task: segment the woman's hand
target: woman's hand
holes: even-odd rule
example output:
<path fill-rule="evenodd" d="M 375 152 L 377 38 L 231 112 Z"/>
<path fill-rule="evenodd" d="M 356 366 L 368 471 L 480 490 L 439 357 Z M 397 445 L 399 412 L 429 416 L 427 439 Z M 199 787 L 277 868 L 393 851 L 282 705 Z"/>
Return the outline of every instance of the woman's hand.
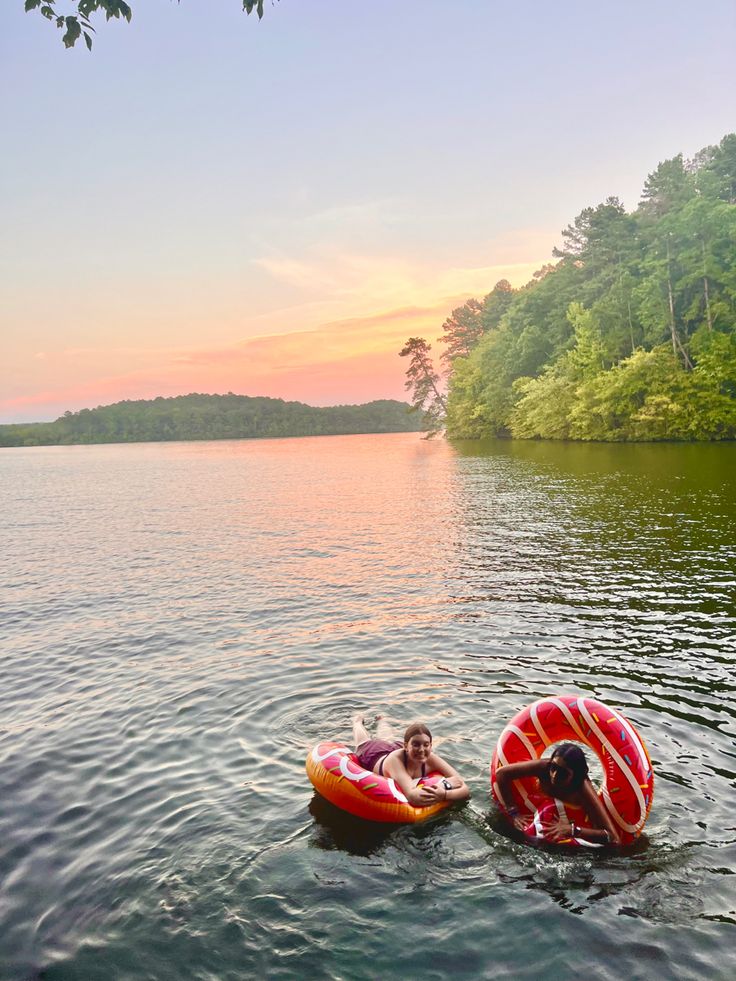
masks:
<path fill-rule="evenodd" d="M 423 788 L 431 797 L 432 802 L 435 803 L 446 799 L 447 793 L 445 789 L 440 785 L 430 786 Z"/>
<path fill-rule="evenodd" d="M 529 818 L 519 813 L 519 808 L 515 805 L 507 805 L 505 801 L 501 802 L 507 818 L 515 830 L 522 832 L 526 830 L 529 822 Z"/>
<path fill-rule="evenodd" d="M 407 798 L 413 806 L 422 807 L 430 806 L 436 802 L 436 797 L 432 788 L 423 785 L 412 789 L 407 795 Z"/>
<path fill-rule="evenodd" d="M 415 806 L 430 806 L 444 801 L 448 799 L 449 790 L 441 782 L 435 785 L 422 785 L 416 788 L 413 793 Z"/>
<path fill-rule="evenodd" d="M 569 840 L 573 837 L 573 826 L 571 822 L 564 818 L 560 818 L 545 825 L 545 831 L 553 841 L 558 843 L 562 841 Z"/>

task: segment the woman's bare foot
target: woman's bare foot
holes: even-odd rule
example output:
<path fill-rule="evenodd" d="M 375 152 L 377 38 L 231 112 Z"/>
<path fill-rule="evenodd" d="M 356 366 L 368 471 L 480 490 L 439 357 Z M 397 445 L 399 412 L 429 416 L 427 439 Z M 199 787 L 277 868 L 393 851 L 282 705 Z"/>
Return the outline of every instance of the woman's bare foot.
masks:
<path fill-rule="evenodd" d="M 377 714 L 376 719 L 377 725 L 376 734 L 379 739 L 392 740 L 394 736 L 392 728 L 386 716 L 382 714 Z"/>
<path fill-rule="evenodd" d="M 367 730 L 364 723 L 364 714 L 360 712 L 354 714 L 352 718 L 353 738 L 353 743 L 356 748 L 366 741 L 370 739 L 370 735 Z"/>

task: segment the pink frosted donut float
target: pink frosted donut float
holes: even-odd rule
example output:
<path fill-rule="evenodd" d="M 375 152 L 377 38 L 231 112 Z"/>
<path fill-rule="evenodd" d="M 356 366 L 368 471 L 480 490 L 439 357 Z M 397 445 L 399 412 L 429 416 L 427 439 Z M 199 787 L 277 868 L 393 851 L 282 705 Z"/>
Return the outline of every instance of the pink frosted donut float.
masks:
<path fill-rule="evenodd" d="M 392 778 L 386 778 L 363 768 L 354 753 L 343 744 L 335 742 L 323 742 L 314 747 L 307 756 L 306 768 L 309 779 L 317 791 L 331 803 L 354 815 L 368 820 L 391 823 L 416 823 L 427 819 L 451 805 L 452 801 L 442 801 L 426 807 L 417 807 L 411 804 Z M 442 773 L 431 773 L 420 780 L 419 784 L 435 785 L 442 777 Z"/>
<path fill-rule="evenodd" d="M 649 814 L 653 797 L 654 777 L 650 759 L 643 741 L 631 723 L 617 711 L 588 696 L 560 695 L 541 699 L 522 709 L 503 729 L 492 757 L 490 771 L 492 793 L 503 810 L 496 787 L 496 771 L 504 765 L 539 759 L 548 747 L 564 741 L 581 743 L 592 751 L 600 761 L 604 771 L 604 780 L 599 792 L 599 798 L 620 833 L 622 844 L 630 844 L 640 835 Z M 534 840 L 545 840 L 544 825 L 557 815 L 584 828 L 590 828 L 589 820 L 583 809 L 543 794 L 535 777 L 513 781 L 514 803 L 520 815 L 526 819 L 525 834 Z M 576 837 L 567 844 L 591 847 L 591 842 Z"/>

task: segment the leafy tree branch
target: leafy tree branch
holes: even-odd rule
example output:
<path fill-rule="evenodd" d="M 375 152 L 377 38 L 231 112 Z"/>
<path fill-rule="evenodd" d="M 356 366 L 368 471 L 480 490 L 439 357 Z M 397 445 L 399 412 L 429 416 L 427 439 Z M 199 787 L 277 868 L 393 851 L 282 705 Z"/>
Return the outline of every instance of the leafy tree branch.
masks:
<path fill-rule="evenodd" d="M 92 35 L 95 31 L 90 19 L 92 15 L 98 12 L 104 13 L 107 21 L 114 19 L 123 19 L 130 22 L 132 15 L 131 7 L 122 0 L 50 0 L 25 0 L 25 12 L 37 11 L 47 20 L 63 31 L 62 40 L 66 48 L 72 48 L 82 36 L 89 50 L 92 46 Z M 263 16 L 264 0 L 242 0 L 242 8 L 248 15 L 255 10 L 260 20 Z"/>

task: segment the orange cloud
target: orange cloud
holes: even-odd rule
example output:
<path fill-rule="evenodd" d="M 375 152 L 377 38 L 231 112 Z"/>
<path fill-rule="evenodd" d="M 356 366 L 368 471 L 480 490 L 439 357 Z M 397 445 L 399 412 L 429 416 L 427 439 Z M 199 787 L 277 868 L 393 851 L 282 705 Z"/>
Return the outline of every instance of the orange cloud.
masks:
<path fill-rule="evenodd" d="M 45 375 L 36 374 L 37 391 L 0 400 L 0 419 L 11 421 L 55 418 L 63 412 L 123 400 L 201 392 L 231 392 L 287 398 L 318 405 L 365 401 L 377 398 L 405 398 L 404 377 L 406 366 L 397 354 L 409 336 L 425 336 L 435 347 L 442 323 L 452 309 L 472 296 L 482 296 L 502 277 L 517 285 L 528 280 L 541 261 L 436 270 L 382 258 L 342 256 L 329 269 L 329 263 L 262 262 L 271 274 L 295 281 L 316 283 L 318 295 L 332 295 L 330 300 L 300 303 L 291 310 L 272 311 L 243 323 L 241 330 L 260 328 L 260 334 L 236 342 L 208 347 L 148 348 L 144 342 L 114 348 L 72 347 L 57 352 Z M 284 323 L 301 323 L 322 313 L 322 325 L 311 329 L 284 331 Z M 329 317 L 330 309 L 358 311 L 359 316 Z M 50 378 L 63 377 L 67 383 L 54 387 Z M 118 372 L 109 372 L 111 362 L 121 366 Z M 384 312 L 374 312 L 383 300 Z M 25 379 L 24 388 L 31 388 L 30 378 Z"/>
<path fill-rule="evenodd" d="M 235 392 L 254 395 L 267 395 L 319 404 L 363 401 L 379 398 L 404 398 L 404 365 L 397 353 L 408 336 L 419 333 L 432 337 L 438 333 L 448 308 L 444 307 L 408 307 L 366 317 L 333 322 L 313 330 L 254 337 L 227 347 L 125 352 L 139 362 L 147 356 L 150 363 L 132 371 L 0 401 L 3 418 L 48 418 L 69 409 L 73 410 L 119 400 L 198 392 Z M 91 351 L 66 351 L 70 360 L 86 361 Z M 29 413 L 29 409 L 39 409 L 39 414 Z"/>

